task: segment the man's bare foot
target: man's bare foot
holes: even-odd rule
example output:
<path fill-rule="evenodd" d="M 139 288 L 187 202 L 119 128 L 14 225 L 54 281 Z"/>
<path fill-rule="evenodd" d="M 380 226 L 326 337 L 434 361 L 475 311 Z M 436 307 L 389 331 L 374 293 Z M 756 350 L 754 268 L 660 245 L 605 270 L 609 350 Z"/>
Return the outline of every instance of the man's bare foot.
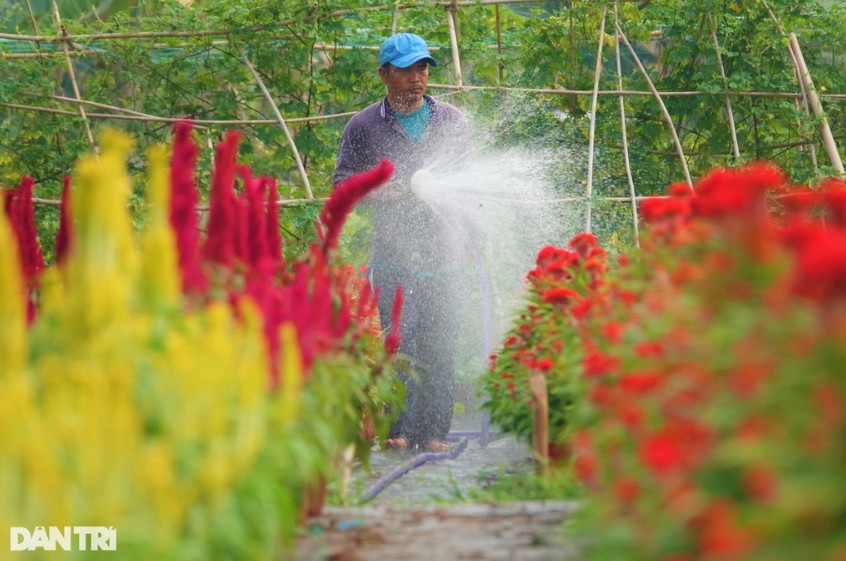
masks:
<path fill-rule="evenodd" d="M 436 439 L 432 439 L 428 441 L 427 447 L 428 451 L 433 452 L 447 452 L 451 451 L 453 447 L 449 444 L 445 442 Z"/>
<path fill-rule="evenodd" d="M 399 437 L 386 439 L 385 444 L 385 448 L 392 450 L 403 451 L 407 450 L 409 446 L 408 442 L 405 437 Z"/>

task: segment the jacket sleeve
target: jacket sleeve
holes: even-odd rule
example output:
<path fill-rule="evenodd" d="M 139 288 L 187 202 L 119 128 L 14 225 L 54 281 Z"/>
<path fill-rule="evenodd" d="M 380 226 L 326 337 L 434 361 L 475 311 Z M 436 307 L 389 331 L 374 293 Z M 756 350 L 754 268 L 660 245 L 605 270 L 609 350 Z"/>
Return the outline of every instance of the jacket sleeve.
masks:
<path fill-rule="evenodd" d="M 336 162 L 336 167 L 333 177 L 333 187 L 351 176 L 371 168 L 378 163 L 374 158 L 367 140 L 367 130 L 359 124 L 359 120 L 354 116 L 348 123 L 343 133 L 339 146 Z"/>

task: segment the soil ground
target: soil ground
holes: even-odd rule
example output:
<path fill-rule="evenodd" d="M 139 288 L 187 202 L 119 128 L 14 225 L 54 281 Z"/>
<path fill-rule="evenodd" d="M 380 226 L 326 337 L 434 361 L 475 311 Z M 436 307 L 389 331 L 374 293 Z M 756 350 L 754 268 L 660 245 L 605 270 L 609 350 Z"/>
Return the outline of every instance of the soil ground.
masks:
<path fill-rule="evenodd" d="M 358 498 L 373 490 L 378 483 L 415 460 L 415 453 L 403 454 L 374 450 L 369 471 L 354 463 L 349 489 L 350 502 L 360 506 L 326 506 L 321 515 L 306 520 L 297 542 L 294 561 L 428 561 L 432 560 L 523 561 L 575 561 L 579 552 L 563 537 L 562 524 L 575 508 L 575 503 L 559 501 L 538 501 L 497 503 L 472 501 L 473 490 L 480 488 L 503 472 L 526 469 L 531 464 L 531 453 L 526 445 L 509 436 L 489 434 L 487 440 L 471 435 L 460 453 L 455 458 L 428 462 L 400 476 L 363 505 Z M 452 430 L 480 430 L 481 414 L 467 413 L 456 415 Z"/>

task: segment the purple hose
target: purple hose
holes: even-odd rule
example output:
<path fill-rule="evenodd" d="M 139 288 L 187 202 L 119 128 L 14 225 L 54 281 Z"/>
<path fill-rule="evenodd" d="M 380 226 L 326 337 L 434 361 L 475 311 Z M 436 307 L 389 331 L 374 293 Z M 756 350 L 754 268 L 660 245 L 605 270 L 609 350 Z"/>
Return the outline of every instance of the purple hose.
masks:
<path fill-rule="evenodd" d="M 438 461 L 456 458 L 466 447 L 468 443 L 467 438 L 464 438 L 449 451 L 445 452 L 426 452 L 417 455 L 409 461 L 390 472 L 381 478 L 367 489 L 362 495 L 361 500 L 368 501 L 374 498 L 391 483 L 408 472 L 429 462 Z"/>

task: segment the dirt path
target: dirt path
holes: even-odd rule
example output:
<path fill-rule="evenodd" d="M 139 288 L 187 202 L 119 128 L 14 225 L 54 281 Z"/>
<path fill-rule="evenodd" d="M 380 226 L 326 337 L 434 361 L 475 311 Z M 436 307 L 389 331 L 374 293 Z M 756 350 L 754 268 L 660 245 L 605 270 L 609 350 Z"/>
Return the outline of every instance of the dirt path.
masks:
<path fill-rule="evenodd" d="M 357 508 L 328 507 L 323 515 L 308 522 L 310 534 L 299 539 L 295 561 L 439 561 L 464 560 L 487 561 L 552 561 L 577 560 L 577 552 L 561 535 L 560 524 L 574 509 L 573 503 L 544 501 L 500 504 L 470 503 L 446 506 L 402 506 L 386 504 L 373 504 Z"/>
<path fill-rule="evenodd" d="M 487 442 L 472 436 L 462 443 L 463 449 L 455 458 L 429 462 L 412 469 L 388 485 L 363 506 L 327 506 L 321 516 L 308 519 L 297 542 L 295 561 L 427 561 L 435 560 L 522 561 L 562 561 L 578 559 L 576 549 L 565 541 L 561 530 L 562 523 L 576 506 L 572 503 L 547 501 L 503 503 L 473 502 L 472 492 L 507 471 L 531 469 L 531 455 L 526 445 L 511 437 L 493 435 Z M 374 451 L 369 472 L 357 464 L 352 474 L 349 496 L 354 499 L 365 496 L 388 477 L 415 461 L 415 455 Z M 471 413 L 457 416 L 452 430 L 480 429 L 480 416 Z"/>

